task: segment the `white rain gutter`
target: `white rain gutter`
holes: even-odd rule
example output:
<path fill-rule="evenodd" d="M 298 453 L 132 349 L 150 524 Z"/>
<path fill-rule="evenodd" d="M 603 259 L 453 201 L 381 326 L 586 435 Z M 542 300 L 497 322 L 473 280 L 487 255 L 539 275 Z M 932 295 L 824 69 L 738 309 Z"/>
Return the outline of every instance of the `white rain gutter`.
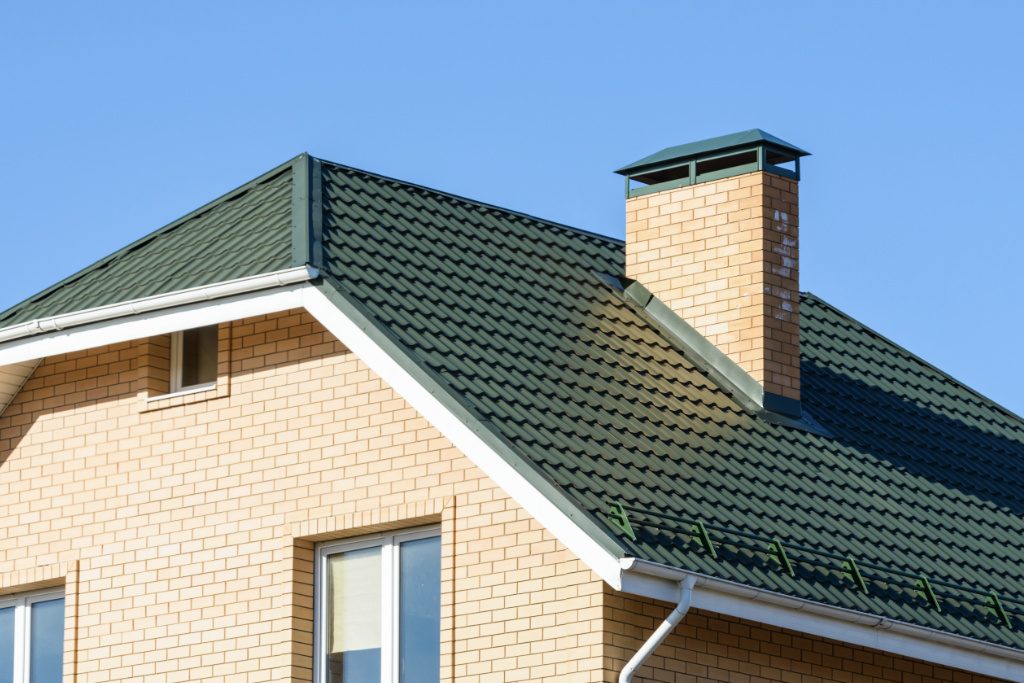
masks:
<path fill-rule="evenodd" d="M 622 670 L 618 679 L 619 683 L 631 683 L 634 674 L 656 650 L 686 615 L 690 607 L 693 593 L 693 588 L 696 582 L 696 577 L 690 574 L 679 583 L 680 595 L 679 601 L 674 609 L 628 662 Z"/>
<path fill-rule="evenodd" d="M 655 599 L 667 599 L 667 590 L 657 590 L 650 579 L 679 583 L 689 577 L 695 579 L 696 596 L 690 600 L 699 608 L 841 640 L 914 658 L 1016 681 L 1024 681 L 1024 650 L 1000 645 L 848 609 L 831 606 L 655 563 L 630 557 L 619 560 L 623 573 L 623 591 L 639 592 Z M 837 626 L 825 634 L 819 627 L 828 619 Z M 630 586 L 629 575 L 638 578 L 640 583 Z M 742 604 L 750 605 L 750 609 L 736 608 Z"/>
<path fill-rule="evenodd" d="M 147 312 L 206 301 L 241 294 L 308 281 L 318 277 L 319 273 L 316 268 L 306 265 L 298 267 L 202 286 L 100 307 L 38 319 L 0 329 L 0 343 L 30 336 Z"/>

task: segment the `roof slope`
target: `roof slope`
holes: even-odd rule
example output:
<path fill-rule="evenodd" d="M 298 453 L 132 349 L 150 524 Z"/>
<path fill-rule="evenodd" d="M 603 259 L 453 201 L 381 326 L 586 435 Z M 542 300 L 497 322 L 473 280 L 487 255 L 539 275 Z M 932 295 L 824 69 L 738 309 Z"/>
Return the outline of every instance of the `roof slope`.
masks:
<path fill-rule="evenodd" d="M 284 269 L 292 265 L 292 179 L 294 163 L 289 162 L 118 251 L 0 314 L 0 328 L 27 321 L 265 273 Z"/>
<path fill-rule="evenodd" d="M 744 410 L 608 276 L 623 272 L 623 243 L 421 187 L 301 156 L 0 315 L 0 326 L 297 266 L 303 255 L 400 350 L 501 441 L 603 539 L 636 557 L 821 602 L 1024 649 L 1024 563 L 1020 563 L 1024 516 L 1024 422 L 813 296 L 804 295 L 801 305 L 803 404 L 823 429 L 816 432 L 764 421 Z M 608 513 L 613 502 L 624 506 L 636 539 L 621 531 Z M 986 604 L 988 591 L 997 592 L 1014 628 L 1006 627 Z M 843 570 L 842 562 L 852 556 L 866 580 L 864 593 Z M 794 566 L 790 575 L 766 549 L 777 538 Z M 942 606 L 931 606 L 914 585 L 925 576 Z M 711 553 L 691 529 L 699 520 L 714 543 Z"/>
<path fill-rule="evenodd" d="M 831 437 L 761 421 L 740 408 L 647 319 L 646 312 L 599 276 L 623 272 L 623 245 L 618 241 L 324 162 L 324 269 L 418 360 L 445 381 L 452 392 L 594 518 L 602 520 L 630 555 L 809 599 L 1016 647 L 1024 647 L 1024 567 L 1019 560 L 1024 526 L 1024 423 L 811 295 L 802 298 L 803 402 Z M 627 507 L 637 541 L 618 531 L 606 514 L 612 501 Z M 984 592 L 996 590 L 1016 629 L 1008 629 L 986 608 Z M 852 555 L 868 582 L 866 595 L 843 573 L 841 561 Z M 765 551 L 777 537 L 795 568 L 791 577 Z M 913 587 L 918 576 L 926 576 L 942 604 L 938 612 Z M 715 560 L 690 531 L 700 519 L 716 543 Z"/>

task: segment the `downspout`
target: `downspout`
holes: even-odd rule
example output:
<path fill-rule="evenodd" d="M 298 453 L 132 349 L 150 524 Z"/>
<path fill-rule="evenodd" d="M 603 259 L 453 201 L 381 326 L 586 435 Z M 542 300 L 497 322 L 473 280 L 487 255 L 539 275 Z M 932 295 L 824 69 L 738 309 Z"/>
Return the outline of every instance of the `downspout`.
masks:
<path fill-rule="evenodd" d="M 622 670 L 618 679 L 619 683 L 632 683 L 634 672 L 644 664 L 647 659 L 662 643 L 686 615 L 690 607 L 696 576 L 688 575 L 680 583 L 680 600 L 674 609 L 635 654 Z"/>

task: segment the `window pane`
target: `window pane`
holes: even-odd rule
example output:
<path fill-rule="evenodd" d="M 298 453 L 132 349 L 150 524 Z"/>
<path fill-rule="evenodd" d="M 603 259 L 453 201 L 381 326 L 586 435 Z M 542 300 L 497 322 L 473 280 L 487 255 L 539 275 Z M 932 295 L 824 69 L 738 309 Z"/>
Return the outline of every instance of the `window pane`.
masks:
<path fill-rule="evenodd" d="M 217 325 L 186 330 L 182 333 L 181 376 L 181 384 L 182 388 L 210 383 L 216 381 L 217 359 Z"/>
<path fill-rule="evenodd" d="M 400 543 L 399 637 L 400 683 L 438 683 L 440 671 L 440 594 L 441 546 L 439 536 Z"/>
<path fill-rule="evenodd" d="M 327 683 L 364 683 L 380 681 L 381 669 L 381 550 L 379 546 L 336 554 L 328 558 L 327 604 L 329 613 L 327 619 Z"/>
<path fill-rule="evenodd" d="M 30 659 L 30 683 L 60 683 L 62 676 L 63 641 L 64 631 L 64 598 L 35 602 L 31 606 Z"/>
<path fill-rule="evenodd" d="M 14 630 L 14 607 L 0 608 L 0 683 L 13 683 Z"/>

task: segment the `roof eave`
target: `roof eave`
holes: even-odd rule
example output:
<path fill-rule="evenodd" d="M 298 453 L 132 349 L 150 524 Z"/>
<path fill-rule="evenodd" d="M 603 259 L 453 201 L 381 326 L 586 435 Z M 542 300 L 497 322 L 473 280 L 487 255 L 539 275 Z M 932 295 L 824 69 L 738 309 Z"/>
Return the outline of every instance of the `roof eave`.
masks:
<path fill-rule="evenodd" d="M 689 576 L 697 577 L 692 604 L 696 607 L 727 615 L 803 632 L 982 674 L 1013 680 L 1024 680 L 1024 651 L 1014 648 L 854 610 L 843 608 L 754 587 L 696 572 L 631 557 L 621 559 L 622 591 L 658 600 L 673 601 L 678 594 L 678 584 Z"/>

